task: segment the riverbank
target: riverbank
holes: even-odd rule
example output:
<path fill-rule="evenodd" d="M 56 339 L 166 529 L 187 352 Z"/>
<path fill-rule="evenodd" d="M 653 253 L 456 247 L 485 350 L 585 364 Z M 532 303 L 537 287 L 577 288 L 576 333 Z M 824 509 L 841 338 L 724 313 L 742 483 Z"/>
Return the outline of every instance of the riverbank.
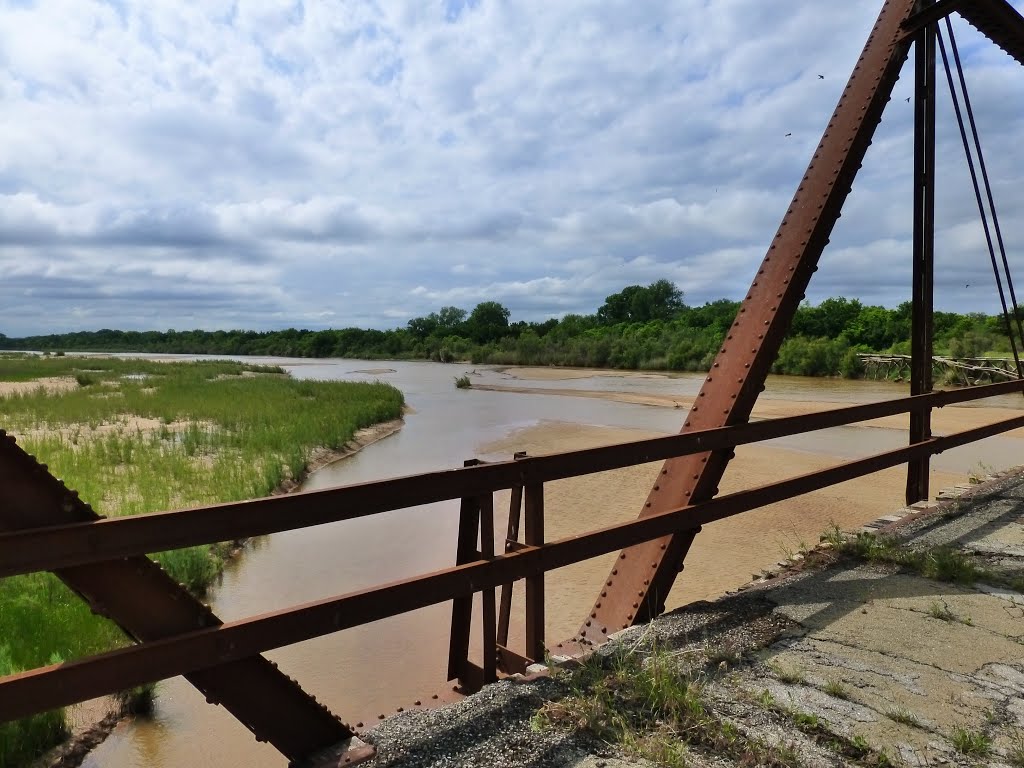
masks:
<path fill-rule="evenodd" d="M 71 736 L 65 741 L 31 763 L 33 768 L 77 768 L 92 749 L 102 743 L 118 725 L 133 714 L 125 711 L 120 701 L 114 696 L 81 703 L 70 708 L 68 727 Z M 341 449 L 332 450 L 324 448 L 313 450 L 307 469 L 297 483 L 290 479 L 273 490 L 271 495 L 280 495 L 299 491 L 304 479 L 317 470 L 351 457 L 367 447 L 396 433 L 404 426 L 404 419 L 400 418 L 358 430 L 350 441 Z M 236 542 L 230 554 L 235 557 L 242 551 L 246 542 Z"/>
<path fill-rule="evenodd" d="M 888 512 L 905 493 L 906 471 L 902 465 L 705 526 L 688 557 L 685 575 L 679 579 L 665 603 L 668 609 L 722 595 L 785 554 L 806 548 L 827 527 L 855 528 Z M 594 475 L 557 481 L 546 485 L 547 536 L 556 538 L 631 519 L 639 513 L 662 464 L 658 462 Z M 688 408 L 694 399 L 689 395 L 535 386 L 531 382 L 574 381 L 596 377 L 622 379 L 673 379 L 672 375 L 552 368 L 508 368 L 497 371 L 506 378 L 522 380 L 528 386 L 473 384 L 473 389 L 541 396 L 587 398 L 668 408 Z M 842 462 L 841 451 L 794 449 L 773 442 L 740 446 L 720 485 L 722 495 L 828 468 Z M 660 436 L 664 433 L 547 421 L 520 429 L 502 439 L 479 447 L 488 457 L 505 458 L 517 451 L 538 455 Z M 591 606 L 593 588 L 613 567 L 614 554 L 564 568 L 549 576 L 547 637 L 571 637 Z M 944 435 L 1007 419 L 1006 407 L 952 407 L 933 410 L 933 431 Z M 754 418 L 775 418 L 812 413 L 853 404 L 850 400 L 836 402 L 775 397 L 769 390 L 761 395 L 754 409 Z M 956 472 L 933 465 L 930 477 L 931 488 L 950 487 L 967 482 L 971 473 L 985 473 L 976 459 Z M 868 427 L 905 435 L 909 417 L 895 415 L 860 424 L 850 430 Z M 1005 433 L 1006 442 L 1024 448 L 1024 428 Z M 869 453 L 879 450 L 873 432 L 862 439 Z M 851 442 L 849 456 L 861 449 Z M 499 509 L 507 506 L 504 497 L 496 502 Z M 855 438 L 849 431 L 843 439 L 848 442 Z"/>
<path fill-rule="evenodd" d="M 174 363 L 135 360 L 6 358 L 0 359 L 0 375 L 9 379 L 0 395 L 0 422 L 25 450 L 45 461 L 51 472 L 105 515 L 125 515 L 253 498 L 295 487 L 312 467 L 326 465 L 390 434 L 400 426 L 403 396 L 388 384 L 299 381 L 284 377 L 282 369 L 226 362 Z M 88 606 L 48 572 L 0 580 L 0 675 L 101 652 L 125 642 L 116 625 L 90 613 Z M 65 736 L 67 725 L 57 712 L 18 722 L 0 724 L 0 765 L 17 765 Z M 194 547 L 155 555 L 167 572 L 195 593 L 203 593 L 238 547 L 237 541 L 207 547 Z M 101 711 L 83 716 L 84 731 L 107 713 Z M 96 731 L 82 738 L 96 740 Z"/>
<path fill-rule="evenodd" d="M 298 477 L 285 479 L 268 495 L 279 495 L 298 491 L 306 479 L 315 472 L 352 456 L 369 446 L 398 432 L 404 426 L 404 417 L 376 424 L 357 430 L 349 441 L 340 448 L 333 449 L 323 446 L 316 447 L 310 453 L 303 471 Z M 408 413 L 410 409 L 403 407 L 403 414 Z"/>
<path fill-rule="evenodd" d="M 572 663 L 536 680 L 505 680 L 451 707 L 396 716 L 364 734 L 379 750 L 367 768 L 439 768 L 446 766 L 611 768 L 660 765 L 723 768 L 745 765 L 804 766 L 1024 765 L 1024 658 L 1020 650 L 1024 550 L 1020 520 L 1024 511 L 1024 475 L 1017 469 L 981 485 L 954 501 L 901 510 L 878 523 L 874 536 L 826 534 L 826 541 L 729 596 L 685 607 L 617 635 L 582 667 Z"/>
<path fill-rule="evenodd" d="M 479 384 L 474 382 L 471 386 L 478 390 L 510 393 L 590 398 L 672 409 L 689 409 L 694 403 L 694 397 L 680 394 L 666 394 L 556 387 L 518 386 L 514 384 Z M 951 433 L 994 422 L 1007 418 L 1006 409 L 981 405 L 969 404 L 949 406 L 932 410 L 932 427 L 936 433 Z M 614 372 L 592 369 L 527 368 L 496 369 L 511 380 L 536 381 L 567 381 L 598 377 L 626 379 L 672 379 L 673 376 L 643 372 Z M 851 403 L 816 400 L 773 399 L 770 393 L 764 393 L 755 404 L 752 415 L 756 419 L 770 419 L 802 415 L 843 407 Z M 859 426 L 889 429 L 907 430 L 909 426 L 909 415 L 897 415 L 861 422 Z M 1003 434 L 1024 439 L 1024 428 Z"/>

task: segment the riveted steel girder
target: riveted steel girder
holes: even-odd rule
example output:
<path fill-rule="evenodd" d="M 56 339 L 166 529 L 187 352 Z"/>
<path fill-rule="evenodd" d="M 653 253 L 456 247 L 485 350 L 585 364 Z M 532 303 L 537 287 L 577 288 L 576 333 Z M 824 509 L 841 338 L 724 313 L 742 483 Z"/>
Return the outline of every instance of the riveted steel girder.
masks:
<path fill-rule="evenodd" d="M 709 428 L 746 422 L 839 215 L 911 45 L 903 26 L 918 7 L 915 0 L 886 0 L 789 207 L 687 418 L 681 431 Z M 698 527 L 623 550 L 579 636 L 596 644 L 604 641 L 609 634 L 660 613 Z M 717 494 L 719 481 L 732 455 L 732 451 L 717 451 L 666 461 L 641 512 L 641 517 L 679 506 L 708 500 Z"/>

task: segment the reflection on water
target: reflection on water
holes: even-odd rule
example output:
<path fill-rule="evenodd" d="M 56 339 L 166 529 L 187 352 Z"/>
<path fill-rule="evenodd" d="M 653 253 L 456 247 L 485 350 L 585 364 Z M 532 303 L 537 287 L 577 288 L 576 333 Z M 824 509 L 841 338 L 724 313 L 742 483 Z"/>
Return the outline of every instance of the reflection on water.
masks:
<path fill-rule="evenodd" d="M 355 372 L 386 367 L 378 362 L 267 359 L 256 361 L 284 365 L 298 378 L 386 380 L 400 387 L 413 410 L 401 432 L 313 475 L 304 487 L 314 489 L 457 466 L 478 453 L 481 446 L 516 429 L 546 420 L 674 432 L 680 427 L 680 414 L 674 410 L 593 399 L 457 390 L 453 380 L 464 367 L 426 363 L 387 362 L 393 373 L 375 375 Z M 452 565 L 458 504 L 450 501 L 306 530 L 284 532 L 254 541 L 237 561 L 230 564 L 211 598 L 212 607 L 222 619 L 230 621 Z M 445 604 L 268 653 L 285 671 L 347 721 L 353 722 L 431 692 L 443 685 L 450 607 Z M 249 733 L 221 708 L 210 706 L 180 677 L 160 685 L 155 718 L 124 724 L 87 759 L 86 765 L 125 768 L 188 766 L 278 766 L 285 762 L 273 748 L 255 742 Z M 604 560 L 551 573 L 552 613 L 548 621 L 549 641 L 570 636 L 608 567 Z M 856 403 L 906 395 L 906 385 L 771 377 L 765 395 L 778 399 Z M 780 447 L 839 457 L 850 457 L 904 444 L 906 436 L 894 430 L 846 427 L 775 441 Z M 693 395 L 699 390 L 704 375 L 635 378 L 607 377 L 532 382 L 516 380 L 515 385 Z M 985 444 L 949 452 L 936 459 L 936 467 L 963 473 L 981 461 L 994 466 L 1018 460 L 1007 448 L 1014 440 L 998 438 Z M 506 375 L 480 368 L 479 381 L 502 384 Z M 721 546 L 742 547 L 744 541 L 725 538 Z M 1007 398 L 1000 406 L 1020 408 L 1020 399 Z M 500 515 L 495 529 L 505 530 Z"/>

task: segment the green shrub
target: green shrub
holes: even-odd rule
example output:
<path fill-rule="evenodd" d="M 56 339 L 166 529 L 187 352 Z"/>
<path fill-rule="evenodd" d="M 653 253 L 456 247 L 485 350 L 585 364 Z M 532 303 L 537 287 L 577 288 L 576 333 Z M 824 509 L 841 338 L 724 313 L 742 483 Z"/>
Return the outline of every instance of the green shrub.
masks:
<path fill-rule="evenodd" d="M 202 595 L 222 570 L 222 562 L 214 558 L 208 546 L 197 546 L 160 553 L 154 557 L 173 579 L 183 585 L 190 591 Z"/>

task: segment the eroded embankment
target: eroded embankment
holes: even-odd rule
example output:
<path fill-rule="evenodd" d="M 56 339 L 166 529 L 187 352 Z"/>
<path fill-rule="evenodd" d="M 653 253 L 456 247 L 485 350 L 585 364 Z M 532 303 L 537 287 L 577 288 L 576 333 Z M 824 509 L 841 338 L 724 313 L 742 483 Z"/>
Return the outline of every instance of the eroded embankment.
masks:
<path fill-rule="evenodd" d="M 877 522 L 878 532 L 843 538 L 834 533 L 821 545 L 735 593 L 716 601 L 693 604 L 621 634 L 581 666 L 573 664 L 535 681 L 504 681 L 448 709 L 399 715 L 367 733 L 379 753 L 370 766 L 603 766 L 650 764 L 699 766 L 1024 765 L 1024 595 L 1024 475 L 1015 469 L 943 504 L 924 504 Z"/>

